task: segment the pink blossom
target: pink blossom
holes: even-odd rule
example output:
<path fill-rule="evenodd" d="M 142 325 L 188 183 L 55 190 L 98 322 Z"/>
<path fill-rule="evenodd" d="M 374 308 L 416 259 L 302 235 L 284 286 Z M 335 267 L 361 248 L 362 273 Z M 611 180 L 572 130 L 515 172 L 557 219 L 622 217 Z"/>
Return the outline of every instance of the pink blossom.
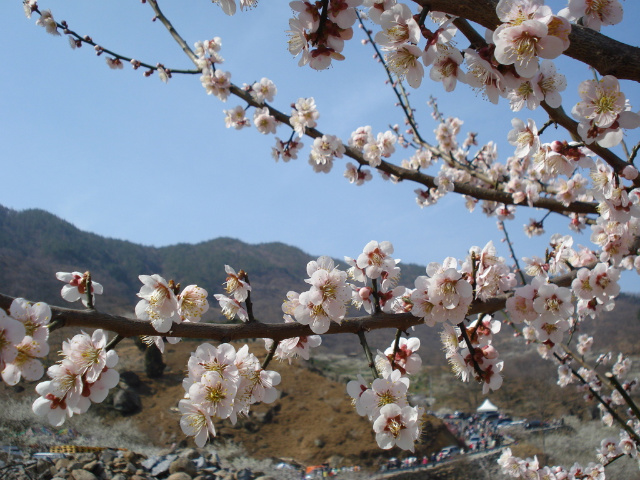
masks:
<path fill-rule="evenodd" d="M 0 371 L 4 370 L 6 364 L 14 361 L 18 354 L 17 345 L 22 341 L 25 336 L 26 331 L 25 326 L 21 322 L 10 317 L 5 314 L 4 310 L 0 309 Z"/>
<path fill-rule="evenodd" d="M 82 273 L 78 272 L 74 272 L 70 273 L 66 272 L 56 272 L 56 278 L 68 284 L 62 287 L 61 293 L 62 298 L 70 302 L 74 302 L 78 300 L 82 300 L 82 302 L 86 307 L 88 304 L 86 294 L 87 279 L 89 275 L 89 272 Z M 91 281 L 92 295 L 104 293 L 102 285 L 97 282 Z"/>
<path fill-rule="evenodd" d="M 210 433 L 213 438 L 216 434 L 215 428 L 210 415 L 205 411 L 204 407 L 193 403 L 188 399 L 183 399 L 179 402 L 178 407 L 182 415 L 180 421 L 181 428 L 184 434 L 188 436 L 194 436 L 194 440 L 197 446 L 201 448 L 206 444 Z"/>
<path fill-rule="evenodd" d="M 209 308 L 209 305 L 207 300 L 208 292 L 204 289 L 195 285 L 189 285 L 177 296 L 178 304 L 177 312 L 182 321 L 199 322 L 203 314 L 207 312 Z"/>
<path fill-rule="evenodd" d="M 389 449 L 396 445 L 400 448 L 405 450 L 414 451 L 414 444 L 420 435 L 419 418 L 419 408 L 406 406 L 402 408 L 395 404 L 384 405 L 380 410 L 380 415 L 375 421 L 373 427 L 379 447 L 383 449 Z"/>
<path fill-rule="evenodd" d="M 358 257 L 356 263 L 357 267 L 364 270 L 368 278 L 375 279 L 379 278 L 383 271 L 389 271 L 395 268 L 396 260 L 390 256 L 394 250 L 391 242 L 385 241 L 379 243 L 375 241 L 370 241 L 364 248 L 363 252 Z"/>
<path fill-rule="evenodd" d="M 178 303 L 175 292 L 173 282 L 168 282 L 159 275 L 156 274 L 152 275 L 140 275 L 139 278 L 143 285 L 138 295 L 141 299 L 136 306 L 135 310 L 137 318 L 144 320 L 150 320 L 156 330 L 161 333 L 167 333 L 170 329 L 174 318 L 179 321 L 179 316 L 177 315 Z"/>
<path fill-rule="evenodd" d="M 545 24 L 537 20 L 526 20 L 518 25 L 509 27 L 501 27 L 494 32 L 493 39 L 496 46 L 495 55 L 497 61 L 504 65 L 514 64 L 516 71 L 521 77 L 532 78 L 538 70 L 538 64 L 537 57 L 552 59 L 557 57 L 563 52 L 563 42 L 557 37 L 548 35 L 548 29 Z"/>
<path fill-rule="evenodd" d="M 620 90 L 618 79 L 610 75 L 605 75 L 600 81 L 592 80 L 586 80 L 580 83 L 579 88 L 579 93 L 582 100 L 575 105 L 575 112 L 582 117 L 593 121 L 596 126 L 600 128 L 605 128 L 610 127 L 617 118 L 619 114 L 625 110 L 625 96 Z"/>
<path fill-rule="evenodd" d="M 566 17 L 571 20 L 575 20 L 582 19 L 582 24 L 587 27 L 599 31 L 602 25 L 613 25 L 621 22 L 623 14 L 623 9 L 618 0 L 569 0 L 568 7 L 560 11 L 559 14 Z"/>
<path fill-rule="evenodd" d="M 30 336 L 35 341 L 42 344 L 46 344 L 49 334 L 49 330 L 47 327 L 51 319 L 51 309 L 46 303 L 40 302 L 32 304 L 21 298 L 15 298 L 11 304 L 9 312 L 11 317 L 23 323 L 25 328 L 25 335 Z"/>

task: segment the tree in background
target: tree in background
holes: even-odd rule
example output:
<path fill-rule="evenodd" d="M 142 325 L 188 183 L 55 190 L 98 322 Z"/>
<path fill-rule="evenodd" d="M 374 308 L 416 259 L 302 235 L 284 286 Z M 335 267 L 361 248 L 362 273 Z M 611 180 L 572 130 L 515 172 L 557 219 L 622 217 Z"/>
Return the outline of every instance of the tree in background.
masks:
<path fill-rule="evenodd" d="M 582 320 L 614 309 L 621 270 L 639 270 L 640 177 L 634 163 L 640 144 L 627 146 L 628 132 L 640 126 L 640 118 L 623 92 L 624 84 L 640 81 L 640 50 L 599 33 L 601 27 L 620 24 L 624 12 L 618 0 L 570 0 L 565 8 L 555 13 L 540 0 L 420 0 L 405 4 L 390 0 L 291 1 L 288 48 L 302 67 L 323 70 L 345 59 L 344 47 L 360 24 L 403 113 L 406 125 L 375 133 L 369 125 L 356 125 L 348 140 L 319 129 L 320 114 L 313 97 L 294 99 L 288 112 L 276 105 L 277 86 L 267 78 L 239 88 L 224 69 L 221 38 L 195 42 L 193 49 L 153 0 L 145 1 L 195 67 L 180 69 L 130 58 L 80 34 L 32 0 L 24 0 L 25 13 L 53 35 L 66 35 L 73 48 L 89 45 L 115 70 L 128 64 L 168 83 L 174 75 L 196 75 L 207 93 L 225 102 L 234 98 L 242 104 L 224 110 L 227 128 L 251 128 L 275 136 L 272 157 L 285 162 L 296 160 L 309 140 L 308 161 L 314 172 L 328 173 L 346 156 L 344 177 L 357 186 L 369 181 L 376 170 L 385 180 L 415 184 L 416 203 L 421 207 L 436 205 L 451 192 L 462 196 L 469 210 L 477 209 L 497 220 L 514 262 L 499 256 L 493 243 L 469 247 L 468 256 L 429 263 L 425 273 L 407 286 L 399 286 L 400 265 L 390 241 L 371 241 L 342 269 L 326 256 L 306 265 L 308 291 L 289 293 L 283 305 L 284 323 L 264 325 L 254 317 L 248 272 L 226 266 L 225 294 L 215 294 L 223 315 L 239 324 L 205 324 L 198 322 L 209 307 L 207 290 L 193 284 L 184 288 L 155 274 L 142 275 L 135 320 L 96 311 L 94 300 L 103 288 L 86 272 L 58 272 L 65 300 L 85 302 L 86 310 L 71 310 L 0 295 L 0 365 L 5 383 L 40 379 L 45 373 L 40 359 L 48 354 L 48 331 L 66 326 L 99 327 L 92 335 L 78 334 L 62 345 L 62 359 L 47 370 L 48 380 L 38 384 L 33 410 L 55 425 L 101 401 L 118 382 L 116 345 L 124 337 L 141 336 L 159 349 L 184 337 L 220 341 L 217 347 L 205 342 L 191 355 L 181 407 L 183 431 L 201 446 L 215 433 L 212 418 L 229 418 L 233 423 L 255 403 L 276 401 L 280 374 L 266 369 L 272 358 L 309 357 L 309 349 L 320 344 L 320 334 L 358 334 L 374 381 L 360 377 L 346 385 L 358 414 L 369 417 L 379 447 L 412 450 L 419 437 L 424 411 L 406 401 L 411 376 L 421 369 L 420 342 L 406 333 L 412 327 L 438 329 L 452 370 L 463 381 L 476 380 L 485 394 L 503 387 L 503 363 L 492 336 L 511 329 L 558 366 L 558 385 L 577 384 L 587 399 L 598 401 L 604 424 L 620 426 L 620 438 L 604 440 L 596 462 L 564 468 L 542 466 L 534 459 L 519 460 L 506 448 L 499 462 L 505 472 L 516 478 L 604 478 L 605 465 L 624 456 L 636 457 L 640 436 L 640 411 L 631 396 L 638 382 L 627 378 L 631 361 L 625 356 L 591 354 L 593 338 L 579 332 Z M 435 142 L 430 142 L 418 125 L 415 107 L 409 102 L 410 89 L 425 89 L 427 68 L 432 81 L 441 82 L 447 92 L 468 86 L 490 103 L 508 103 L 512 111 L 544 109 L 549 120 L 540 127 L 532 120 L 512 119 L 508 142 L 515 148 L 512 156 L 500 159 L 493 142 L 478 146 L 476 133 L 459 140 L 461 119 L 442 115 L 434 98 L 429 101 L 436 123 Z M 518 260 L 505 227 L 517 209 L 543 209 L 545 213 L 524 227 L 529 236 L 543 235 L 548 215 L 563 216 L 572 232 L 591 231 L 592 248 L 575 245 L 571 234 L 553 233 L 545 252 Z M 572 86 L 554 62 L 568 56 L 592 68 L 593 77 Z M 381 328 L 397 330 L 388 349 L 374 356 L 367 344 L 366 332 Z M 263 337 L 268 354 L 261 363 L 246 345 L 237 351 L 228 341 Z M 563 107 L 562 92 L 578 88 L 580 99 L 567 115 Z M 310 199 L 319 223 L 331 221 L 331 213 L 322 210 L 322 196 Z M 236 0 L 217 0 L 226 15 L 236 14 Z M 364 311 L 363 316 L 346 318 L 349 303 Z M 365 220 L 376 212 L 374 206 L 355 213 Z M 253 1 L 240 0 L 240 7 L 270 8 Z M 117 335 L 108 343 L 105 330 Z"/>

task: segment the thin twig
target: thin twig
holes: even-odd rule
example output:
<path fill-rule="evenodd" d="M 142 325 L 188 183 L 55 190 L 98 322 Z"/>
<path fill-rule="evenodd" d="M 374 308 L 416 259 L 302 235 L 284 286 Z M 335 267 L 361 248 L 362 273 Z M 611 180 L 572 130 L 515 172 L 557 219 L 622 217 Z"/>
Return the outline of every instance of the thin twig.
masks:
<path fill-rule="evenodd" d="M 461 334 L 469 350 L 474 370 L 477 376 L 476 380 L 480 382 L 483 381 L 485 373 L 480 367 L 475 358 L 475 350 L 471 342 L 467 333 L 466 327 L 463 321 L 456 326 L 461 330 Z"/>
<path fill-rule="evenodd" d="M 182 49 L 184 53 L 188 56 L 195 65 L 198 66 L 197 61 L 197 57 L 191 49 L 187 43 L 178 33 L 166 16 L 161 11 L 156 0 L 147 0 L 147 2 L 155 12 L 157 18 L 166 28 L 174 39 Z"/>
<path fill-rule="evenodd" d="M 86 271 L 84 275 L 85 279 L 85 292 L 87 299 L 87 303 L 86 301 L 87 308 L 92 309 L 94 309 L 93 298 L 93 294 L 92 289 L 93 291 L 91 275 L 90 271 Z"/>
<path fill-rule="evenodd" d="M 503 221 L 500 221 L 499 223 L 503 232 L 512 257 L 514 259 L 516 270 L 519 274 L 523 285 L 526 285 L 526 279 L 522 270 L 519 264 L 518 258 L 515 253 L 513 246 Z"/>
<path fill-rule="evenodd" d="M 550 125 L 555 124 L 555 123 L 553 120 L 549 119 L 538 131 L 538 136 L 542 135 L 544 132 Z"/>
<path fill-rule="evenodd" d="M 257 321 L 254 316 L 253 310 L 253 306 L 251 298 L 251 293 L 250 289 L 247 293 L 247 297 L 245 303 L 246 308 L 248 317 L 248 322 L 255 322 Z M 241 270 L 238 275 L 243 277 L 247 284 L 250 285 L 248 274 L 242 270 Z"/>
<path fill-rule="evenodd" d="M 640 420 L 640 410 L 634 401 L 629 395 L 628 393 L 620 383 L 616 376 L 612 372 L 608 372 L 604 375 L 611 382 L 615 388 L 621 395 L 629 407 L 633 412 L 636 418 L 636 419 Z"/>
<path fill-rule="evenodd" d="M 69 29 L 67 25 L 56 22 L 58 28 L 62 29 L 64 34 L 70 36 L 83 43 L 99 48 L 101 53 L 105 53 L 113 57 L 130 63 L 135 61 L 138 68 L 143 67 L 149 70 L 157 70 L 159 65 L 153 65 L 149 63 L 139 61 L 127 56 L 123 55 L 101 46 L 93 41 L 93 39 L 88 36 L 82 36 L 76 32 Z M 189 74 L 200 74 L 201 70 L 177 69 L 169 69 L 172 73 Z M 41 15 L 40 11 L 36 8 L 35 12 Z"/>
<path fill-rule="evenodd" d="M 399 350 L 399 343 L 401 336 L 402 332 L 399 328 L 396 332 L 394 341 L 392 357 L 391 362 L 391 369 L 394 370 L 395 368 L 395 362 L 396 356 Z"/>
<path fill-rule="evenodd" d="M 372 354 L 367 342 L 364 330 L 360 330 L 357 334 L 360 340 L 360 343 L 363 349 L 369 366 L 371 370 L 372 374 L 375 379 L 379 378 L 379 374 L 376 367 Z"/>
<path fill-rule="evenodd" d="M 589 384 L 575 369 L 569 366 L 571 373 L 584 385 L 589 389 L 589 391 L 607 411 L 614 419 L 634 440 L 638 444 L 640 444 L 640 437 L 618 414 Z M 563 364 L 561 357 L 558 354 L 554 353 L 554 357 Z"/>
<path fill-rule="evenodd" d="M 265 370 L 273 358 L 277 348 L 279 344 L 279 341 L 273 341 L 273 342 L 266 357 L 261 366 L 262 370 Z"/>
<path fill-rule="evenodd" d="M 109 351 L 115 348 L 125 337 L 122 336 L 118 334 L 116 334 L 110 342 L 106 345 L 105 350 Z"/>

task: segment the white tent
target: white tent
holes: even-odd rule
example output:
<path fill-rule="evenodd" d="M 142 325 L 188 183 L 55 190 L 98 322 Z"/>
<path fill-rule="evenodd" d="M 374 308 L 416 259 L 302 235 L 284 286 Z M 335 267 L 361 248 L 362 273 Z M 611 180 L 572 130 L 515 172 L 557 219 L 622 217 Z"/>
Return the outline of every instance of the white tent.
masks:
<path fill-rule="evenodd" d="M 479 407 L 477 408 L 477 412 L 480 413 L 498 412 L 498 407 L 493 404 L 489 399 L 486 399 L 483 404 Z"/>

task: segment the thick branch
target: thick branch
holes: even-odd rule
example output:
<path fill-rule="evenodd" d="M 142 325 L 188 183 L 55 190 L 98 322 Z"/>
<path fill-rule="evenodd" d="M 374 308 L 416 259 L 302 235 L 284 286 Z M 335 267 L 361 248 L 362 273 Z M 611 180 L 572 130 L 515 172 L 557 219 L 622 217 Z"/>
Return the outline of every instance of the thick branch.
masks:
<path fill-rule="evenodd" d="M 171 330 L 163 336 L 172 337 L 197 338 L 224 341 L 258 338 L 269 338 L 278 341 L 289 338 L 314 335 L 309 326 L 297 323 L 269 324 L 254 322 L 240 324 L 174 323 Z M 50 306 L 52 313 L 51 322 L 59 322 L 65 327 L 101 328 L 115 333 L 123 337 L 144 336 L 157 336 L 158 334 L 150 322 L 121 316 L 112 315 L 94 310 L 77 310 L 55 306 Z M 326 335 L 347 333 L 358 334 L 359 332 L 386 328 L 392 328 L 405 331 L 412 327 L 423 323 L 423 319 L 414 316 L 410 313 L 395 314 L 377 313 L 376 314 L 345 319 L 339 324 L 332 322 Z M 466 314 L 492 313 L 504 308 L 506 301 L 512 294 L 505 294 L 486 301 L 474 301 Z M 560 286 L 569 286 L 578 271 L 574 271 L 557 277 L 551 281 Z M 0 307 L 8 312 L 14 298 L 0 293 Z M 586 266 L 592 269 L 596 264 Z"/>
<path fill-rule="evenodd" d="M 595 31 L 579 25 L 572 25 L 572 31 L 570 35 L 570 47 L 564 54 L 588 65 L 592 66 L 602 75 L 613 75 L 619 79 L 625 79 L 640 82 L 640 48 L 631 46 L 617 41 Z M 433 11 L 438 11 L 461 17 L 493 30 L 501 23 L 496 14 L 497 0 L 413 0 L 417 4 L 428 7 Z"/>

